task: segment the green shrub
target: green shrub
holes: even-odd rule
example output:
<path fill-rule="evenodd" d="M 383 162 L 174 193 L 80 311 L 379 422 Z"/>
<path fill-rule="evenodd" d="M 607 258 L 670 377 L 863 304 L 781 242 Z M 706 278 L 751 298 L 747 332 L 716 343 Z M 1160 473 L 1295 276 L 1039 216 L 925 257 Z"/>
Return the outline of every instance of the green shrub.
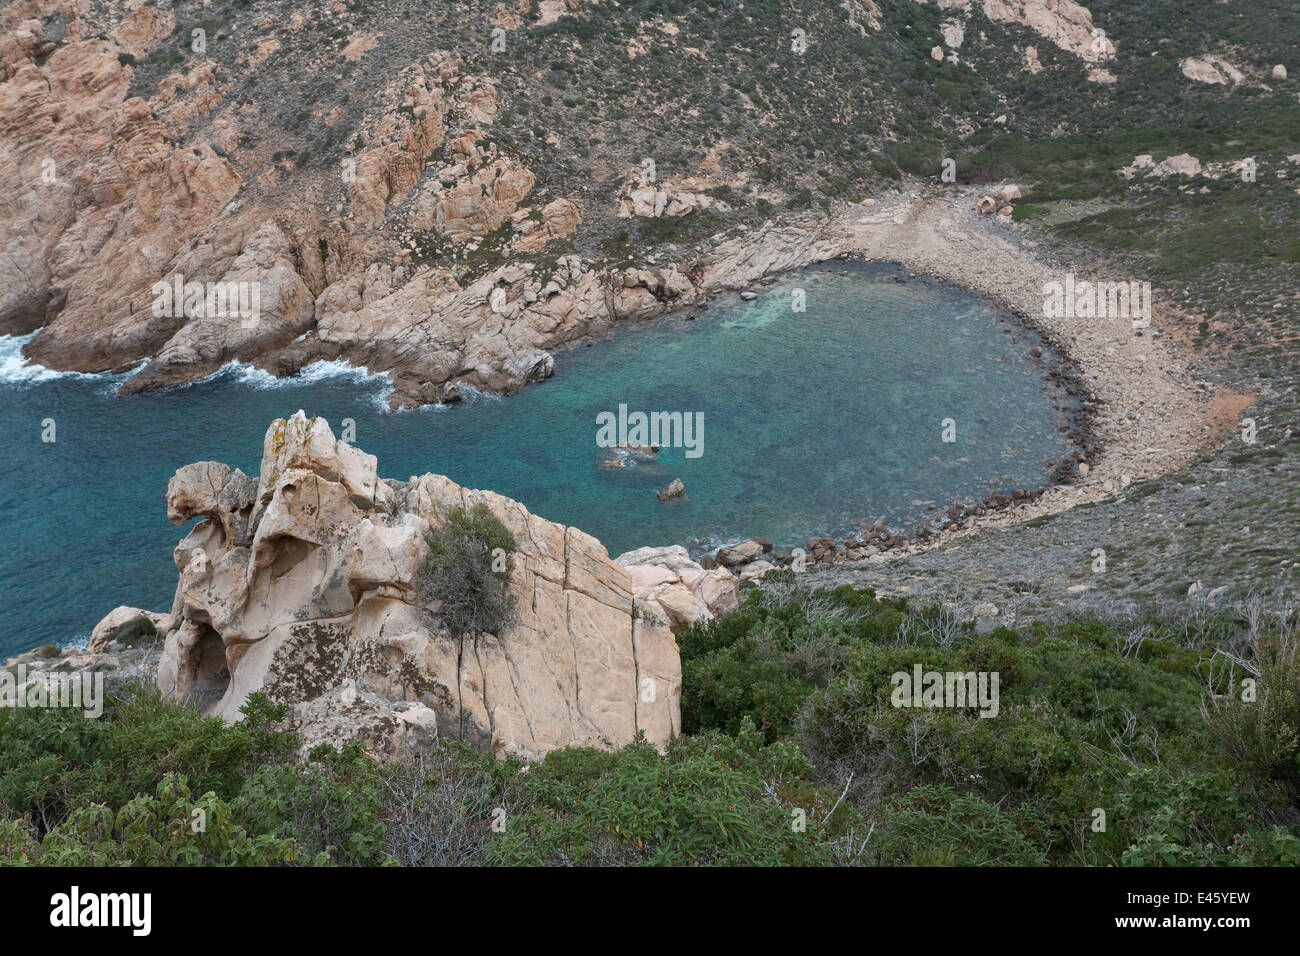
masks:
<path fill-rule="evenodd" d="M 514 618 L 514 597 L 510 590 L 510 581 L 514 566 L 515 539 L 508 529 L 482 502 L 468 510 L 458 506 L 451 509 L 445 525 L 427 532 L 429 554 L 420 570 L 420 585 L 424 599 L 439 602 L 438 615 L 452 634 L 500 633 Z"/>
<path fill-rule="evenodd" d="M 1209 728 L 1225 754 L 1239 781 L 1268 805 L 1300 808 L 1300 642 L 1294 633 L 1264 641 L 1257 658 L 1258 676 L 1253 678 L 1242 672 L 1225 695 L 1212 697 L 1207 708 Z M 1254 680 L 1254 694 L 1249 694 L 1241 680 Z"/>
<path fill-rule="evenodd" d="M 518 865 L 760 865 L 829 863 L 832 859 L 829 839 L 845 825 L 842 817 L 823 827 L 819 821 L 829 813 L 834 799 L 800 787 L 812 770 L 794 748 L 784 744 L 768 749 L 752 723 L 746 722 L 739 737 L 677 738 L 662 756 L 642 739 L 616 752 L 582 748 L 554 751 L 520 777 L 517 794 L 520 810 L 511 817 L 495 849 L 500 862 Z M 807 818 L 806 831 L 793 825 L 796 809 Z M 790 797 L 805 800 L 806 806 L 791 806 Z"/>
<path fill-rule="evenodd" d="M 60 825 L 74 809 L 88 803 L 120 807 L 139 794 L 153 793 L 159 779 L 170 772 L 185 778 L 196 792 L 214 791 L 220 799 L 231 801 L 261 764 L 287 759 L 298 745 L 295 736 L 278 728 L 288 711 L 259 693 L 251 696 L 244 709 L 246 720 L 228 727 L 217 717 L 202 717 L 192 705 L 164 701 L 150 682 L 110 690 L 102 718 L 90 720 L 81 711 L 55 708 L 0 708 L 0 803 L 13 816 L 30 818 L 40 835 Z"/>
<path fill-rule="evenodd" d="M 126 647 L 138 647 L 156 641 L 160 636 L 157 628 L 149 618 L 141 615 L 114 629 L 107 637 L 107 642 L 116 642 Z"/>
<path fill-rule="evenodd" d="M 978 796 L 962 793 L 950 787 L 927 786 L 913 789 L 884 808 L 880 815 L 880 824 L 871 845 L 874 863 L 881 865 L 1042 866 L 1048 861 L 1041 841 L 1047 836 L 1043 823 L 1032 808 L 1006 811 Z"/>
<path fill-rule="evenodd" d="M 896 630 L 901 617 L 901 602 L 878 602 L 872 593 L 844 587 L 834 591 L 794 592 L 795 596 L 781 603 L 759 591 L 752 592 L 739 610 L 723 620 L 694 625 L 678 635 L 683 671 L 683 723 L 687 734 L 711 728 L 734 734 L 748 717 L 772 740 L 793 732 L 798 715 L 812 690 L 824 686 L 841 671 L 851 643 L 882 639 Z M 793 577 L 791 572 L 773 572 L 773 583 Z"/>
<path fill-rule="evenodd" d="M 1120 820 L 1132 836 L 1132 843 L 1121 855 L 1124 866 L 1300 865 L 1300 838 L 1280 827 L 1262 827 L 1241 802 L 1236 788 L 1227 776 L 1207 773 L 1191 774 L 1177 779 L 1159 769 L 1147 768 L 1131 772 L 1119 802 Z"/>
<path fill-rule="evenodd" d="M 385 831 L 380 790 L 381 772 L 375 761 L 366 755 L 360 743 L 352 741 L 338 751 L 324 744 L 313 749 L 306 764 L 292 762 L 268 764 L 258 768 L 234 802 L 238 821 L 252 832 L 290 839 L 313 857 L 321 856 L 343 865 L 381 865 L 392 861 L 385 850 Z"/>
<path fill-rule="evenodd" d="M 137 795 L 116 811 L 101 802 L 81 807 L 38 841 L 32 826 L 16 821 L 0 824 L 0 864 L 50 866 L 166 866 L 263 865 L 306 862 L 302 849 L 294 840 L 265 835 L 252 836 L 235 821 L 232 808 L 211 791 L 194 798 L 184 776 L 171 773 L 164 775 L 153 796 Z M 322 856 L 310 861 L 320 864 L 328 861 Z"/>

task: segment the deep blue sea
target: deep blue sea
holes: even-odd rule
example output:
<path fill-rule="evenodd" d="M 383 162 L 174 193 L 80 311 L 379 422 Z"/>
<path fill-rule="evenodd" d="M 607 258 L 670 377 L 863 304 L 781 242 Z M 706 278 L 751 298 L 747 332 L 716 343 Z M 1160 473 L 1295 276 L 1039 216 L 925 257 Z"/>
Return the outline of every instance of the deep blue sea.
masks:
<path fill-rule="evenodd" d="M 643 545 L 714 543 L 757 534 L 789 547 L 815 534 L 850 535 L 856 519 L 887 518 L 900 530 L 954 502 L 1044 482 L 1047 462 L 1069 449 L 1062 426 L 1074 405 L 1042 378 L 1050 349 L 1008 315 L 973 295 L 889 266 L 829 263 L 786 278 L 751 303 L 719 298 L 692 321 L 676 316 L 556 355 L 554 378 L 506 398 L 472 394 L 462 405 L 388 413 L 386 380 L 339 364 L 319 364 L 286 381 L 234 364 L 204 382 L 123 399 L 112 395 L 124 377 L 57 374 L 22 363 L 23 338 L 0 337 L 0 423 L 4 437 L 0 483 L 0 658 L 38 644 L 83 642 L 101 616 L 121 603 L 168 611 L 177 579 L 171 550 L 186 531 L 167 522 L 164 496 L 175 469 L 194 460 L 218 460 L 256 474 L 267 424 L 298 409 L 326 418 L 339 436 L 344 418 L 355 420 L 357 446 L 378 456 L 381 476 L 404 479 L 427 471 L 510 496 L 544 517 L 580 527 L 602 539 L 612 555 Z M 632 410 L 703 413 L 703 455 L 689 459 L 679 447 L 621 469 L 600 467 L 608 453 L 596 445 L 596 416 L 624 403 Z M 686 499 L 659 503 L 654 492 L 676 476 L 686 484 Z M 956 443 L 940 441 L 944 418 L 956 420 Z M 806 312 L 791 310 L 795 287 L 806 290 Z M 45 419 L 54 419 L 56 442 L 41 441 Z M 1034 345 L 1045 347 L 1045 359 L 1028 357 Z"/>

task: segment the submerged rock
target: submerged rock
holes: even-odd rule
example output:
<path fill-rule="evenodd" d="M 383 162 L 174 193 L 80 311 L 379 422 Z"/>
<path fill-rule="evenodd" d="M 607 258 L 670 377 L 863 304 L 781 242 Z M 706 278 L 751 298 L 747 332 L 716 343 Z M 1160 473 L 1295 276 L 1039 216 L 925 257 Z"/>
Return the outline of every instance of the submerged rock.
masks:
<path fill-rule="evenodd" d="M 659 501 L 674 499 L 683 497 L 685 493 L 684 485 L 680 478 L 674 478 L 670 483 L 657 492 L 657 497 Z"/>

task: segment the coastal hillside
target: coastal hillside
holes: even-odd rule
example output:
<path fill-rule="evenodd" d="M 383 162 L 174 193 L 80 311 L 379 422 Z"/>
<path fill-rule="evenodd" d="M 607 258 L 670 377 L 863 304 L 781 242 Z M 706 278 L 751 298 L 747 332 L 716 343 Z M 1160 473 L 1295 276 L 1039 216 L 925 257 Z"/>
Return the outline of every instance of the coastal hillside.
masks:
<path fill-rule="evenodd" d="M 888 599 L 848 587 L 811 591 L 789 570 L 772 572 L 723 619 L 679 626 L 682 733 L 657 747 L 643 735 L 616 747 L 567 746 L 525 763 L 509 746 L 493 754 L 473 738 L 427 733 L 416 751 L 379 760 L 363 741 L 321 741 L 298 681 L 271 680 L 245 700 L 236 724 L 161 696 L 150 673 L 129 672 L 158 645 L 156 625 L 138 616 L 105 628 L 97 654 L 66 653 L 63 666 L 113 669 L 97 720 L 49 708 L 0 709 L 0 861 L 7 865 L 701 866 L 1292 866 L 1299 865 L 1295 622 L 1265 614 L 1244 623 L 1233 609 L 1198 616 L 1150 614 L 1138 626 L 1087 618 L 1016 628 L 960 617 L 942 603 Z M 349 698 L 321 688 L 334 731 L 358 730 L 372 716 L 385 661 L 375 658 Z M 957 708 L 935 706 L 934 691 L 949 673 L 996 673 Z M 365 641 L 355 641 L 341 655 L 344 669 L 355 669 Z M 26 656 L 28 667 L 58 666 L 55 650 Z M 420 704 L 388 702 L 395 720 Z M 589 688 L 579 684 L 577 704 L 590 714 Z M 1244 675 L 1258 684 L 1246 701 L 1238 691 Z M 202 833 L 185 824 L 200 814 L 210 822 Z M 237 680 L 259 650 L 256 644 L 234 673 Z M 322 743 L 303 758 L 304 734 Z"/>
<path fill-rule="evenodd" d="M 922 182 L 959 188 L 1012 179 L 1023 196 L 1005 215 L 1052 240 L 1069 240 L 1077 268 L 1104 256 L 1115 270 L 1156 282 L 1165 300 L 1193 314 L 1188 332 L 1201 347 L 1250 354 L 1261 369 L 1290 365 L 1285 315 L 1299 266 L 1295 240 L 1269 226 L 1296 219 L 1296 79 L 1284 76 L 1300 14 L 1287 2 L 1204 4 L 1191 16 L 1174 3 L 1080 5 L 1068 0 L 821 2 L 794 7 L 780 2 L 460 2 L 413 9 L 405 2 L 120 3 L 25 0 L 0 10 L 0 161 L 15 192 L 4 210 L 9 240 L 0 331 L 37 334 L 25 355 L 51 368 L 98 372 L 149 360 L 122 388 L 129 392 L 207 376 L 231 358 L 257 363 L 277 375 L 337 356 L 396 377 L 395 404 L 436 402 L 456 382 L 505 391 L 548 373 L 547 350 L 760 277 L 713 250 L 725 239 L 785 221 L 813 234 L 841 206 Z M 184 284 L 258 283 L 258 321 L 196 316 Z M 1256 165 L 1248 185 L 1234 171 L 1249 157 Z M 815 249 L 767 269 L 819 258 Z"/>

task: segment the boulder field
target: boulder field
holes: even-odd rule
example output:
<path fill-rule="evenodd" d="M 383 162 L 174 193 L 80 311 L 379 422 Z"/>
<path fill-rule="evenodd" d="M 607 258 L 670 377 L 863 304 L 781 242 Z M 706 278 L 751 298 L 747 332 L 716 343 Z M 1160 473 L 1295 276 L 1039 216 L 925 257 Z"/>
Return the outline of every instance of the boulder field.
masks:
<path fill-rule="evenodd" d="M 326 421 L 300 413 L 273 422 L 266 433 L 259 475 L 253 478 L 218 462 L 200 462 L 180 468 L 167 486 L 167 513 L 174 523 L 201 518 L 173 551 L 179 578 L 170 614 L 151 616 L 165 638 L 156 679 L 165 696 L 193 698 L 206 713 L 237 721 L 248 695 L 260 690 L 292 708 L 292 720 L 306 747 L 358 738 L 379 754 L 415 753 L 443 737 L 467 740 L 480 749 L 535 758 L 561 746 L 624 746 L 640 733 L 660 747 L 680 731 L 681 665 L 672 627 L 710 618 L 737 606 L 737 579 L 723 567 L 705 571 L 681 548 L 643 548 L 612 561 L 599 541 L 579 530 L 536 517 L 519 503 L 488 491 L 466 490 L 442 475 L 425 474 L 402 482 L 378 477 L 376 458 L 335 438 Z M 428 552 L 426 531 L 443 525 L 451 508 L 482 503 L 513 533 L 517 546 L 510 585 L 517 601 L 514 621 L 499 634 L 451 634 L 439 621 L 436 603 L 421 600 L 418 574 Z M 115 621 L 139 615 L 119 609 Z"/>

